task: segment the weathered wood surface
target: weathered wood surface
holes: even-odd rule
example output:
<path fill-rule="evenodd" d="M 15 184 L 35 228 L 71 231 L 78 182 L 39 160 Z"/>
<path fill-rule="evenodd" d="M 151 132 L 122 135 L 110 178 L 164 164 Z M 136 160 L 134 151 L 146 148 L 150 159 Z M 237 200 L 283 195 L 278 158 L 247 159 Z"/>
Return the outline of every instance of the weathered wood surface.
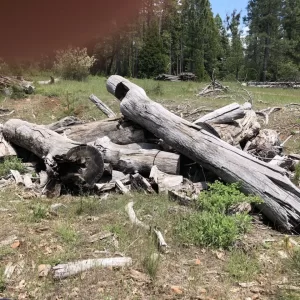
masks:
<path fill-rule="evenodd" d="M 89 98 L 97 107 L 100 110 L 109 118 L 117 117 L 116 116 L 116 114 L 102 101 L 99 98 L 92 94 L 92 95 L 89 96 Z"/>
<path fill-rule="evenodd" d="M 155 183 L 158 187 L 158 192 L 160 193 L 165 192 L 167 193 L 169 189 L 170 190 L 177 190 L 181 188 L 183 183 L 183 176 L 179 175 L 171 175 L 164 172 L 160 171 L 157 165 L 156 165 L 151 168 L 151 172 L 149 178 L 151 182 Z"/>
<path fill-rule="evenodd" d="M 75 141 L 82 143 L 89 143 L 94 141 L 99 138 L 106 136 L 110 138 L 112 142 L 123 145 L 134 143 L 146 142 L 145 130 L 139 126 L 130 121 L 124 120 L 120 118 L 110 118 L 104 120 L 92 122 L 76 125 L 67 126 L 63 128 L 58 129 L 58 132 L 63 134 L 69 138 Z"/>
<path fill-rule="evenodd" d="M 7 88 L 11 88 L 14 87 L 24 91 L 24 92 L 28 94 L 32 94 L 34 92 L 35 88 L 33 85 L 33 83 L 25 80 L 21 77 L 6 76 L 0 75 L 0 90 Z"/>
<path fill-rule="evenodd" d="M 145 176 L 149 176 L 152 166 L 157 165 L 160 170 L 169 174 L 179 174 L 180 168 L 180 155 L 150 148 L 157 147 L 157 145 L 147 144 L 143 143 L 139 144 L 119 145 L 114 143 L 107 137 L 103 137 L 90 144 L 95 147 L 101 152 L 105 162 L 111 164 L 115 170 L 117 170 L 127 174 L 131 174 L 138 172 Z"/>
<path fill-rule="evenodd" d="M 0 124 L 0 159 L 5 157 L 12 156 L 16 156 L 16 152 L 12 145 L 8 142 L 6 140 L 3 135 L 3 126 L 4 125 Z"/>
<path fill-rule="evenodd" d="M 282 152 L 282 148 L 278 133 L 274 130 L 268 129 L 264 129 L 259 132 L 259 133 L 251 142 L 251 143 L 248 147 L 248 152 L 257 157 L 267 162 L 270 162 L 274 157 Z"/>
<path fill-rule="evenodd" d="M 109 258 L 89 259 L 80 261 L 65 263 L 67 264 L 60 264 L 53 267 L 54 275 L 54 279 L 61 279 L 69 277 L 88 270 L 97 267 L 110 268 L 115 267 L 124 267 L 132 265 L 132 259 L 129 257 L 117 257 L 113 258 Z"/>
<path fill-rule="evenodd" d="M 66 127 L 76 125 L 84 123 L 79 119 L 73 116 L 68 116 L 64 118 L 59 120 L 59 121 L 52 123 L 48 125 L 46 125 L 46 129 L 47 128 L 54 131 L 58 132 L 60 128 L 63 131 Z"/>
<path fill-rule="evenodd" d="M 120 80 L 119 77 L 111 76 L 107 82 L 108 91 L 112 92 L 121 102 L 120 106 L 122 114 L 127 118 L 141 125 L 158 137 L 162 139 L 180 153 L 182 153 L 209 170 L 213 171 L 221 178 L 228 183 L 237 182 L 241 182 L 241 190 L 247 194 L 254 194 L 259 196 L 265 201 L 260 207 L 262 211 L 271 221 L 289 231 L 296 231 L 300 229 L 300 190 L 287 178 L 285 170 L 265 163 L 217 138 L 200 127 L 185 120 L 175 115 L 166 109 L 161 105 L 151 100 L 137 88 L 132 84 L 127 86 L 127 81 Z"/>
<path fill-rule="evenodd" d="M 103 160 L 101 154 L 93 147 L 75 142 L 69 139 L 64 137 L 53 131 L 45 128 L 44 126 L 31 123 L 17 119 L 11 119 L 4 124 L 3 130 L 3 134 L 8 141 L 28 150 L 37 156 L 44 159 L 48 172 L 54 175 L 59 175 L 60 179 L 66 182 L 71 182 L 75 183 L 75 178 L 82 183 L 86 183 L 92 185 L 102 176 L 103 170 Z"/>
<path fill-rule="evenodd" d="M 261 126 L 258 121 L 256 114 L 251 108 L 252 107 L 250 103 L 246 102 L 245 104 L 241 105 L 234 103 L 221 108 L 214 111 L 208 114 L 203 116 L 193 123 L 202 127 L 203 127 L 203 123 L 208 123 L 216 130 L 219 135 L 221 139 L 232 145 L 236 146 L 243 142 L 251 139 L 257 135 Z"/>

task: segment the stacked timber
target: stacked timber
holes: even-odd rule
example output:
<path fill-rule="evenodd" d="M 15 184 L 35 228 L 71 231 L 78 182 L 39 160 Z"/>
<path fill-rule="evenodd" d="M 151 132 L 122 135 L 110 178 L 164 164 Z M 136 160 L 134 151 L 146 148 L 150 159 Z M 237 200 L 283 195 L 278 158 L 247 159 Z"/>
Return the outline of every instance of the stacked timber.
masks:
<path fill-rule="evenodd" d="M 256 113 L 249 102 L 242 105 L 234 103 L 211 112 L 199 118 L 192 123 L 171 112 L 149 98 L 144 90 L 121 76 L 113 75 L 107 81 L 107 90 L 119 100 L 122 116 L 118 116 L 99 99 L 93 95 L 89 99 L 110 118 L 85 124 L 74 118 L 66 118 L 50 125 L 37 125 L 13 118 L 2 125 L 2 156 L 15 155 L 26 152 L 32 153 L 35 160 L 31 162 L 33 166 L 39 166 L 37 181 L 30 184 L 28 176 L 18 174 L 12 169 L 12 177 L 20 184 L 42 189 L 43 193 L 59 195 L 62 190 L 74 192 L 84 190 L 107 197 L 113 192 L 125 194 L 134 190 L 148 194 L 167 193 L 170 198 L 184 205 L 192 204 L 202 190 L 208 187 L 208 180 L 220 179 L 228 183 L 239 182 L 241 190 L 246 194 L 253 194 L 263 198 L 263 204 L 258 205 L 261 212 L 271 221 L 290 232 L 300 231 L 300 190 L 291 180 L 296 163 L 300 161 L 300 156 L 294 155 L 287 157 L 282 154 L 283 143 L 279 142 L 278 132 L 262 129 L 257 117 L 275 110 L 261 111 Z"/>
<path fill-rule="evenodd" d="M 197 77 L 196 76 L 194 73 L 186 72 L 182 73 L 178 74 L 180 75 L 161 74 L 159 74 L 156 78 L 155 76 L 155 80 L 166 81 L 174 81 L 172 82 L 179 81 L 195 81 Z"/>

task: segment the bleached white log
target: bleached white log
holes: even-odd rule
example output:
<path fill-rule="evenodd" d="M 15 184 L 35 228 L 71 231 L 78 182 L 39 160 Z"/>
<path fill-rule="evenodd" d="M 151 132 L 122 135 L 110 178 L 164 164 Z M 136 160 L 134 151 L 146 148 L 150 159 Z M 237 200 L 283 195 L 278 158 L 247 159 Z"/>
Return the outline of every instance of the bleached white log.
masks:
<path fill-rule="evenodd" d="M 92 259 L 90 259 L 62 264 L 53 267 L 54 275 L 53 274 L 54 279 L 63 279 L 77 274 L 93 268 L 100 267 L 104 268 L 111 267 L 122 267 L 131 266 L 132 264 L 132 258 L 128 257 L 116 257 L 114 258 Z"/>
<path fill-rule="evenodd" d="M 31 179 L 31 175 L 29 174 L 25 174 L 23 177 L 23 181 L 26 188 L 29 189 L 33 188 L 33 184 Z"/>
<path fill-rule="evenodd" d="M 163 172 L 159 170 L 157 166 L 156 165 L 152 167 L 149 179 L 153 181 L 157 184 L 159 193 L 166 192 L 168 192 L 168 190 L 177 190 L 181 188 L 183 183 L 183 176 L 179 175 L 171 175 Z"/>
<path fill-rule="evenodd" d="M 13 176 L 15 180 L 17 185 L 24 185 L 24 182 L 22 177 L 19 171 L 15 170 L 10 170 L 10 171 Z"/>
<path fill-rule="evenodd" d="M 134 202 L 129 202 L 126 206 L 125 208 L 131 222 L 133 224 L 146 230 L 150 232 L 151 232 L 152 230 L 156 237 L 158 242 L 158 246 L 160 251 L 164 252 L 168 246 L 167 245 L 161 232 L 158 230 L 154 228 L 152 228 L 148 225 L 147 225 L 138 219 L 133 208 L 134 204 Z"/>
<path fill-rule="evenodd" d="M 122 194 L 126 194 L 130 192 L 129 191 L 125 186 L 120 180 L 116 180 L 116 187 Z"/>

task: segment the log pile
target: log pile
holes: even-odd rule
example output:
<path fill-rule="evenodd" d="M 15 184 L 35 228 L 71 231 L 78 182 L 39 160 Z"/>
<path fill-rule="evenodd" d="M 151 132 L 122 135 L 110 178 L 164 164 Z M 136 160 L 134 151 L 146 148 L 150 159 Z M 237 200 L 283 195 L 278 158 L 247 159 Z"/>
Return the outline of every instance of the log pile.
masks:
<path fill-rule="evenodd" d="M 22 91 L 27 94 L 31 94 L 33 93 L 35 88 L 33 85 L 33 83 L 25 80 L 21 77 L 17 76 L 18 77 L 0 75 L 0 93 L 1 91 L 7 95 L 11 95 L 13 93 L 13 89 L 18 89 L 16 90 Z"/>
<path fill-rule="evenodd" d="M 296 89 L 300 88 L 300 83 L 299 81 L 291 82 L 254 82 L 252 81 L 247 83 L 247 86 L 265 88 L 292 88 Z"/>
<path fill-rule="evenodd" d="M 66 118 L 48 126 L 32 124 L 21 120 L 12 119 L 3 124 L 1 141 L 2 157 L 14 155 L 25 157 L 31 162 L 38 176 L 34 181 L 31 175 L 19 175 L 14 171 L 0 183 L 4 185 L 12 178 L 19 184 L 37 192 L 57 196 L 63 191 L 79 192 L 83 190 L 98 194 L 107 198 L 111 192 L 126 194 L 136 191 L 148 194 L 165 193 L 173 200 L 185 205 L 193 203 L 201 191 L 208 188 L 208 183 L 216 179 L 229 183 L 240 182 L 242 192 L 260 196 L 265 202 L 258 207 L 268 219 L 287 231 L 300 232 L 300 189 L 291 182 L 296 163 L 300 161 L 300 155 L 283 156 L 283 144 L 279 139 L 276 131 L 262 129 L 257 115 L 250 103 L 243 104 L 233 103 L 202 116 L 192 123 L 172 113 L 159 104 L 149 99 L 143 89 L 120 76 L 114 75 L 107 80 L 107 90 L 120 101 L 120 109 L 123 116 L 119 117 L 101 101 L 94 96 L 89 97 L 101 111 L 113 117 L 100 121 L 84 123 L 75 118 Z"/>
<path fill-rule="evenodd" d="M 179 75 L 161 74 L 159 74 L 156 78 L 155 76 L 155 80 L 166 81 L 170 81 L 174 82 L 179 81 L 195 81 L 197 78 L 195 74 L 193 73 L 187 72 L 183 72 L 185 73 L 180 73 Z"/>

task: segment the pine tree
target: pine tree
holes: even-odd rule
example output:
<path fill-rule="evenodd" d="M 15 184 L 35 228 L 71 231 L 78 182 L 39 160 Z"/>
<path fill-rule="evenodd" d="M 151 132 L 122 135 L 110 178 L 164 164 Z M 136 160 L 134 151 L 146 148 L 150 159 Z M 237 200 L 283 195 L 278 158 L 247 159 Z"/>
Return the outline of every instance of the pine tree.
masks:
<path fill-rule="evenodd" d="M 280 50 L 277 43 L 280 38 L 280 15 L 282 0 L 250 0 L 248 4 L 247 11 L 246 23 L 249 27 L 248 47 L 247 49 L 248 67 L 255 69 L 261 81 L 265 81 L 268 79 L 276 79 L 274 75 L 275 74 L 274 70 L 278 61 L 278 57 Z"/>
<path fill-rule="evenodd" d="M 227 59 L 227 66 L 229 73 L 234 75 L 236 80 L 240 80 L 239 79 L 240 72 L 244 64 L 244 58 L 243 47 L 242 43 L 241 36 L 240 24 L 241 14 L 236 12 L 236 10 L 234 10 L 230 17 L 228 14 L 226 20 L 227 24 L 227 29 L 230 30 L 230 39 L 231 37 L 230 50 L 229 55 Z"/>
<path fill-rule="evenodd" d="M 217 28 L 214 22 L 213 15 L 211 9 L 209 0 L 185 0 L 183 3 L 182 15 L 183 23 L 183 44 L 186 50 L 184 54 L 185 60 L 185 68 L 190 71 L 194 72 L 200 80 L 206 78 L 207 73 L 211 75 L 212 71 L 216 64 L 217 46 Z"/>

